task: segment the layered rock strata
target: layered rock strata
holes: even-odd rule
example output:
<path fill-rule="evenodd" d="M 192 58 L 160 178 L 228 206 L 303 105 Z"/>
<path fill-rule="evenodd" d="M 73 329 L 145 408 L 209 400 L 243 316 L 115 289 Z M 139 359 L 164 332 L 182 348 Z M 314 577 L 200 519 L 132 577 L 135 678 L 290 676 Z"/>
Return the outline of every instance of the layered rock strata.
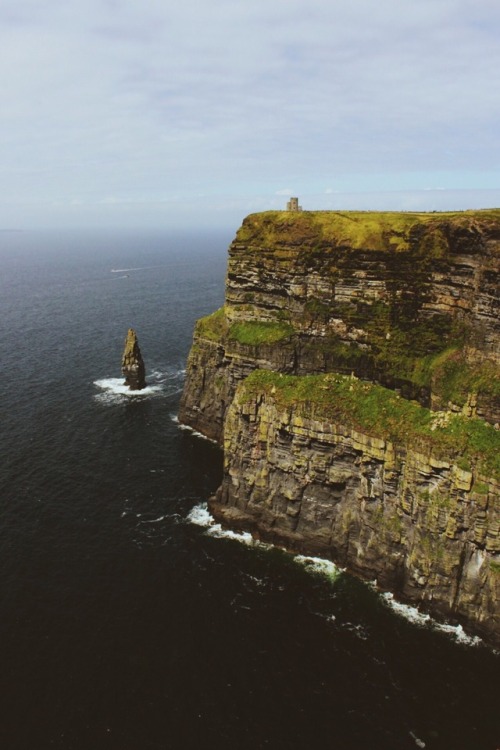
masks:
<path fill-rule="evenodd" d="M 494 642 L 499 643 L 499 487 L 500 359 L 500 210 L 442 214 L 390 214 L 319 212 L 268 212 L 247 217 L 230 247 L 225 304 L 221 310 L 197 322 L 180 409 L 180 420 L 224 445 L 225 472 L 222 486 L 210 507 L 221 522 L 246 529 L 292 549 L 322 554 L 431 611 L 456 618 Z M 327 380 L 347 377 L 343 387 Z M 327 378 L 313 388 L 310 377 Z"/>
<path fill-rule="evenodd" d="M 500 389 L 498 382 L 500 355 L 500 299 L 499 295 L 500 211 L 482 211 L 453 214 L 388 214 L 317 212 L 270 212 L 248 216 L 230 247 L 224 309 L 198 323 L 188 365 L 186 384 L 180 410 L 181 420 L 221 441 L 225 411 L 232 399 L 236 384 L 257 366 L 295 374 L 343 372 L 380 383 L 431 408 L 462 410 L 473 392 L 473 412 L 493 423 L 500 422 Z"/>
<path fill-rule="evenodd" d="M 340 399 L 347 388 L 357 401 L 358 416 L 329 408 L 327 401 L 301 394 L 295 378 L 287 378 L 283 384 L 272 380 L 274 374 L 266 373 L 264 378 L 252 376 L 239 386 L 226 420 L 224 444 L 225 465 L 222 485 L 209 505 L 217 520 L 231 527 L 252 532 L 255 536 L 295 551 L 323 556 L 397 594 L 400 599 L 420 604 L 428 610 L 464 624 L 468 628 L 500 646 L 500 477 L 467 440 L 459 440 L 460 428 L 469 426 L 463 417 L 454 417 L 455 424 L 439 424 L 443 417 L 426 411 L 427 428 L 422 420 L 419 406 L 401 416 L 396 400 L 384 402 L 375 418 L 379 426 L 360 424 L 359 417 L 370 398 L 379 398 L 364 384 L 344 377 L 340 385 L 321 378 L 317 387 Z M 500 451 L 500 435 L 492 428 L 477 424 L 474 428 L 483 429 Z M 408 420 L 387 430 L 386 423 L 392 408 L 394 420 Z M 417 414 L 419 430 L 409 423 Z"/>
<path fill-rule="evenodd" d="M 145 372 L 145 366 L 142 357 L 135 330 L 130 328 L 127 334 L 122 360 L 122 373 L 125 379 L 124 385 L 128 386 L 130 390 L 140 390 L 146 387 Z"/>

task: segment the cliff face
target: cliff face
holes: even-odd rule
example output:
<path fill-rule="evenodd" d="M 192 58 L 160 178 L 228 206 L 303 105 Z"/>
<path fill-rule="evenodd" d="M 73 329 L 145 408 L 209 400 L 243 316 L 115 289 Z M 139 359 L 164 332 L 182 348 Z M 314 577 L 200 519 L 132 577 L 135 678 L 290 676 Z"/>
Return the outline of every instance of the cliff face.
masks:
<path fill-rule="evenodd" d="M 224 445 L 226 470 L 222 487 L 212 505 L 213 513 L 228 524 L 251 528 L 261 535 L 305 552 L 320 552 L 409 599 L 463 619 L 493 639 L 499 630 L 498 609 L 499 470 L 489 450 L 500 434 L 487 424 L 500 423 L 500 302 L 499 298 L 500 210 L 451 214 L 388 214 L 316 212 L 270 212 L 247 217 L 230 248 L 224 308 L 197 323 L 179 418 Z M 309 376 L 330 377 L 350 376 L 347 389 L 323 381 L 301 402 L 300 389 L 312 387 Z M 257 369 L 285 379 L 270 383 L 251 374 Z M 358 390 L 359 383 L 375 383 L 381 386 L 366 392 Z M 293 396 L 283 409 L 282 383 Z M 386 407 L 373 422 L 374 403 Z M 357 407 L 346 408 L 355 392 Z M 396 425 L 409 420 L 406 433 Z"/>
<path fill-rule="evenodd" d="M 390 350 L 410 343 L 408 327 L 417 325 L 421 330 L 412 332 L 413 356 L 440 348 L 440 339 L 469 333 L 470 345 L 496 361 L 500 362 L 499 335 L 498 263 L 500 255 L 500 215 L 465 214 L 439 218 L 406 214 L 372 217 L 368 214 L 324 214 L 307 213 L 290 219 L 290 213 L 248 216 L 230 249 L 226 295 L 226 312 L 230 321 L 251 318 L 255 320 L 288 320 L 298 332 L 308 336 L 332 337 L 338 344 L 357 345 L 379 356 L 375 369 L 390 371 Z M 383 346 L 381 339 L 390 341 L 397 332 L 404 340 Z"/>
<path fill-rule="evenodd" d="M 500 361 L 500 301 L 499 297 L 500 211 L 436 215 L 306 212 L 300 213 L 272 212 L 250 216 L 244 222 L 230 248 L 224 309 L 198 323 L 188 366 L 187 382 L 181 406 L 181 419 L 221 441 L 224 416 L 238 382 L 256 367 L 297 374 L 336 372 L 351 373 L 394 389 L 433 408 L 462 409 L 473 392 L 473 410 L 492 423 L 500 422 L 500 387 L 497 381 Z"/>
<path fill-rule="evenodd" d="M 249 530 L 259 537 L 297 551 L 324 556 L 394 592 L 403 600 L 422 603 L 433 611 L 459 620 L 500 645 L 500 536 L 499 479 L 491 465 L 473 447 L 469 454 L 459 436 L 461 427 L 468 429 L 468 421 L 459 415 L 443 425 L 443 416 L 426 412 L 427 422 L 421 421 L 420 408 L 411 404 L 409 413 L 395 396 L 380 401 L 379 412 L 372 415 L 372 426 L 362 419 L 363 400 L 381 397 L 362 382 L 345 377 L 310 379 L 305 392 L 297 378 L 276 379 L 274 373 L 257 372 L 240 386 L 227 415 L 224 444 L 225 462 L 223 484 L 209 505 L 217 518 L 229 526 Z M 500 450 L 500 434 L 491 427 L 475 424 L 491 442 L 493 463 Z M 330 410 L 327 400 L 351 397 L 354 409 Z M 392 413 L 395 423 L 391 427 L 386 415 Z M 319 401 L 312 388 L 321 392 Z"/>

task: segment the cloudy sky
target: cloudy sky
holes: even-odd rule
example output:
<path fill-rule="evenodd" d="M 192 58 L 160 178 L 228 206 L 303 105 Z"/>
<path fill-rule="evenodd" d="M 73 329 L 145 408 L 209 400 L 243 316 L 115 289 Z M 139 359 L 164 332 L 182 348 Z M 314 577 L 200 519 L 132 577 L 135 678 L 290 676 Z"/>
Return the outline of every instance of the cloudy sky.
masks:
<path fill-rule="evenodd" d="M 437 209 L 500 206 L 500 1 L 492 0 L 149 0 L 0 0 L 0 228 L 32 226 L 234 226 L 249 212 L 283 207 L 289 194 L 299 195 L 304 208 Z"/>

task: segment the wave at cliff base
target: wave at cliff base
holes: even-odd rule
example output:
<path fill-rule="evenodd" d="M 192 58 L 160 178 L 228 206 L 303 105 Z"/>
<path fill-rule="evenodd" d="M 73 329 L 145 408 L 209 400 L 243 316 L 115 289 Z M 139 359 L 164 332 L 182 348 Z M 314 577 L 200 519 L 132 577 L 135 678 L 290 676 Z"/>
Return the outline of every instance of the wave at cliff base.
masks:
<path fill-rule="evenodd" d="M 390 592 L 379 594 L 381 598 L 393 612 L 419 627 L 427 627 L 450 636 L 459 643 L 474 646 L 480 645 L 482 641 L 479 637 L 467 635 L 461 625 L 453 625 L 436 621 L 429 615 L 421 612 L 415 607 L 398 602 Z M 194 507 L 187 516 L 186 520 L 191 523 L 205 528 L 208 535 L 216 537 L 234 540 L 249 546 L 264 548 L 269 548 L 273 546 L 256 540 L 247 532 L 235 532 L 224 528 L 214 520 L 208 509 L 207 503 L 203 503 Z M 345 570 L 338 567 L 330 560 L 302 555 L 294 555 L 293 560 L 303 566 L 311 573 L 323 575 L 334 582 Z"/>

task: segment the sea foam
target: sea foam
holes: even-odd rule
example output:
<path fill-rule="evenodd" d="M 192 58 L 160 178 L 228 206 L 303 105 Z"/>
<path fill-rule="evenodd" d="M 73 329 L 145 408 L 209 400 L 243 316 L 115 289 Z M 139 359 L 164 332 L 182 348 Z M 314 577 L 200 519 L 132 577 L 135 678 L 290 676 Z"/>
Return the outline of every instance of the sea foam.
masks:
<path fill-rule="evenodd" d="M 305 567 L 310 572 L 322 575 L 333 581 L 344 572 L 344 569 L 340 568 L 330 561 L 322 558 L 300 555 L 295 555 L 294 558 L 295 562 Z"/>
<path fill-rule="evenodd" d="M 205 527 L 207 535 L 219 538 L 230 539 L 244 544 L 249 546 L 270 547 L 254 539 L 250 533 L 246 532 L 235 532 L 228 529 L 224 529 L 221 525 L 217 523 L 209 511 L 206 502 L 194 507 L 186 517 L 189 522 L 199 526 Z"/>
<path fill-rule="evenodd" d="M 104 392 L 96 395 L 96 399 L 104 403 L 115 403 L 126 398 L 141 398 L 158 395 L 162 393 L 163 389 L 163 385 L 150 385 L 140 390 L 130 390 L 128 386 L 124 385 L 123 378 L 105 378 L 94 381 L 94 385 L 101 389 Z"/>
<path fill-rule="evenodd" d="M 179 429 L 186 431 L 197 437 L 207 441 L 213 444 L 218 445 L 217 441 L 204 435 L 204 434 L 197 431 L 191 427 L 187 425 L 180 423 L 177 415 L 171 415 L 171 418 L 174 423 L 178 425 Z"/>
<path fill-rule="evenodd" d="M 382 599 L 392 610 L 396 614 L 404 618 L 419 627 L 428 627 L 435 631 L 445 633 L 458 642 L 468 645 L 477 646 L 483 642 L 479 637 L 466 635 L 461 625 L 454 625 L 438 622 L 429 615 L 421 612 L 415 607 L 397 601 L 392 593 L 387 592 L 380 594 Z M 273 546 L 256 540 L 248 532 L 236 532 L 222 528 L 210 513 L 206 502 L 194 507 L 186 517 L 189 522 L 206 528 L 206 533 L 211 536 L 235 540 L 246 545 L 268 549 Z M 323 575 L 333 582 L 345 571 L 329 560 L 321 558 L 302 555 L 294 555 L 294 561 L 303 566 L 312 573 Z M 371 583 L 371 587 L 376 589 L 376 583 Z"/>
<path fill-rule="evenodd" d="M 440 623 L 427 614 L 420 612 L 417 608 L 397 601 L 391 592 L 381 593 L 381 597 L 394 612 L 414 624 L 420 627 L 429 627 L 435 631 L 442 632 L 454 638 L 458 642 L 468 645 L 477 646 L 483 642 L 478 636 L 470 636 L 466 634 L 461 625 L 453 625 L 446 623 Z"/>

